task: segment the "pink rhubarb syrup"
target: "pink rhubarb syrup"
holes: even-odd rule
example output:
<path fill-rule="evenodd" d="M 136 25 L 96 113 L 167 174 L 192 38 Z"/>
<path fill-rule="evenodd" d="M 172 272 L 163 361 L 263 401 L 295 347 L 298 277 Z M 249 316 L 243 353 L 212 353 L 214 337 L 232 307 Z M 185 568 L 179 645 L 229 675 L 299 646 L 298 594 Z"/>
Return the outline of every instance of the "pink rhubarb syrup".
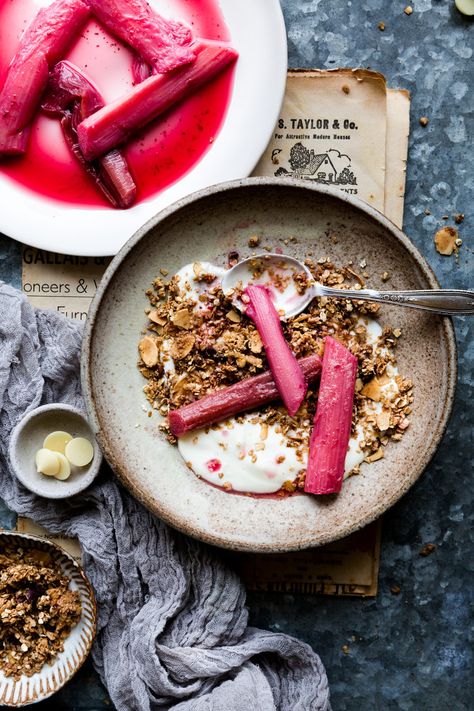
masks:
<path fill-rule="evenodd" d="M 199 161 L 210 147 L 222 124 L 231 98 L 233 71 L 231 66 L 197 92 L 151 124 L 128 143 L 124 150 L 138 190 L 136 203 L 147 199 L 179 180 Z M 58 121 L 39 113 L 34 122 L 27 153 L 23 157 L 0 160 L 0 171 L 14 181 L 35 192 L 52 199 L 77 205 L 112 208 L 69 152 Z M 133 86 L 131 73 L 132 53 L 91 19 L 86 25 L 80 37 L 65 58 L 79 66 L 94 81 L 107 102 L 124 94 Z M 216 0 L 170 0 L 153 6 L 166 17 L 183 21 L 191 27 L 195 36 L 222 41 L 230 41 L 229 33 Z M 49 4 L 44 0 L 0 0 L 0 88 L 4 82 L 8 65 L 15 51 L 22 32 L 41 6 Z"/>

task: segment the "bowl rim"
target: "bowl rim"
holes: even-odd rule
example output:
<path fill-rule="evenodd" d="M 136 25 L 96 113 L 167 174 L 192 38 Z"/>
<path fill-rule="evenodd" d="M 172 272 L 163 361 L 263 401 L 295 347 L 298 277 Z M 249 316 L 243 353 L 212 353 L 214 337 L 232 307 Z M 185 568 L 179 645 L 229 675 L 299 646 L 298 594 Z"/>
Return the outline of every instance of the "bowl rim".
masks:
<path fill-rule="evenodd" d="M 402 487 L 366 514 L 354 519 L 342 535 L 324 535 L 316 541 L 308 538 L 286 545 L 254 544 L 243 541 L 238 544 L 229 541 L 217 534 L 194 529 L 191 521 L 185 521 L 162 509 L 159 501 L 150 498 L 127 473 L 117 460 L 102 431 L 99 416 L 95 405 L 92 378 L 91 356 L 96 322 L 101 303 L 116 272 L 138 243 L 154 228 L 182 209 L 204 198 L 256 186 L 264 186 L 303 189 L 310 194 L 326 195 L 347 204 L 360 211 L 391 233 L 417 264 L 431 288 L 438 289 L 440 285 L 430 265 L 404 232 L 374 207 L 354 196 L 347 194 L 338 188 L 319 184 L 310 184 L 304 179 L 265 177 L 251 177 L 216 184 L 195 192 L 177 201 L 159 212 L 132 235 L 113 259 L 107 268 L 91 303 L 84 329 L 81 357 L 81 385 L 89 420 L 106 460 L 119 480 L 135 498 L 149 510 L 175 529 L 209 544 L 244 552 L 273 553 L 294 551 L 323 545 L 345 537 L 374 521 L 401 499 L 420 477 L 434 456 L 446 431 L 454 404 L 458 371 L 456 338 L 452 318 L 447 316 L 440 317 L 447 354 L 448 367 L 445 375 L 446 393 L 443 412 L 432 433 L 431 444 L 413 471 L 413 476 L 406 480 Z"/>
<path fill-rule="evenodd" d="M 60 411 L 65 411 L 80 417 L 88 426 L 94 436 L 94 428 L 86 413 L 77 407 L 64 403 L 50 403 L 29 409 L 15 425 L 11 433 L 8 449 L 8 457 L 11 468 L 15 476 L 21 484 L 31 492 L 46 499 L 53 500 L 61 500 L 70 498 L 80 493 L 89 487 L 98 475 L 103 459 L 103 455 L 98 441 L 96 441 L 94 451 L 94 457 L 87 472 L 83 474 L 82 478 L 78 480 L 78 487 L 71 492 L 62 491 L 58 487 L 58 493 L 54 495 L 45 492 L 30 482 L 26 476 L 25 478 L 16 464 L 15 452 L 18 445 L 18 441 L 21 434 L 26 425 L 37 417 L 47 412 Z"/>
<path fill-rule="evenodd" d="M 71 680 L 83 665 L 88 657 L 97 634 L 98 612 L 97 603 L 93 588 L 82 567 L 75 558 L 58 544 L 48 538 L 27 533 L 23 533 L 15 530 L 2 530 L 0 532 L 0 541 L 2 537 L 16 538 L 29 541 L 33 544 L 38 543 L 50 548 L 57 554 L 67 558 L 77 571 L 84 583 L 91 606 L 91 621 L 92 633 L 87 642 L 85 651 L 77 667 L 67 673 L 64 679 L 57 688 L 46 692 L 36 699 L 23 702 L 6 703 L 2 700 L 6 707 L 11 707 L 16 708 L 35 704 L 45 700 L 56 693 Z M 16 683 L 21 682 L 21 680 L 29 677 L 23 675 Z M 50 666 L 53 670 L 56 660 Z"/>

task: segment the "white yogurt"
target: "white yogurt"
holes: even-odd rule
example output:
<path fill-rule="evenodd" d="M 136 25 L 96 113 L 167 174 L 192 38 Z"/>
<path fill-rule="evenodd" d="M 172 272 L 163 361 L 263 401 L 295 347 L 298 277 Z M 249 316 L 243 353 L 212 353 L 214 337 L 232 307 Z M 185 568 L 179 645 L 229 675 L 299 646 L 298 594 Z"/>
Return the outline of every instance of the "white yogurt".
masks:
<path fill-rule="evenodd" d="M 260 437 L 261 425 L 252 423 L 255 415 L 247 415 L 241 423 L 231 417 L 226 423 L 219 424 L 216 429 L 202 429 L 187 433 L 178 439 L 178 448 L 183 458 L 198 476 L 218 486 L 229 484 L 234 491 L 262 494 L 274 493 L 279 490 L 286 481 L 293 481 L 300 470 L 307 468 L 308 454 L 304 452 L 300 461 L 296 454 L 296 448 L 288 446 L 288 440 L 281 433 L 277 433 L 275 425 L 269 425 L 267 438 L 262 442 Z M 364 438 L 362 428 L 358 428 L 357 436 L 351 438 L 345 462 L 345 476 L 365 459 L 366 454 L 359 449 L 359 444 Z M 265 448 L 261 449 L 262 443 Z"/>
<path fill-rule="evenodd" d="M 222 268 L 207 262 L 201 262 L 197 263 L 191 263 L 184 266 L 174 275 L 179 278 L 179 288 L 184 291 L 189 298 L 195 300 L 197 310 L 202 310 L 206 308 L 199 300 L 199 296 L 205 293 L 208 289 L 219 285 L 222 278 L 226 270 Z M 195 264 L 199 264 L 203 273 L 215 275 L 215 280 L 209 283 L 208 281 L 200 281 L 196 279 Z"/>
<path fill-rule="evenodd" d="M 255 418 L 255 414 L 244 417 L 243 421 L 239 422 L 233 418 L 219 425 L 217 429 L 201 430 L 188 433 L 177 440 L 180 453 L 196 474 L 214 484 L 221 486 L 229 483 L 234 491 L 262 494 L 275 492 L 279 490 L 285 481 L 294 480 L 300 470 L 306 465 L 297 459 L 296 449 L 287 446 L 285 437 L 277 432 L 275 425 L 269 425 L 265 440 L 261 440 L 262 426 L 258 423 L 254 424 L 250 420 Z"/>

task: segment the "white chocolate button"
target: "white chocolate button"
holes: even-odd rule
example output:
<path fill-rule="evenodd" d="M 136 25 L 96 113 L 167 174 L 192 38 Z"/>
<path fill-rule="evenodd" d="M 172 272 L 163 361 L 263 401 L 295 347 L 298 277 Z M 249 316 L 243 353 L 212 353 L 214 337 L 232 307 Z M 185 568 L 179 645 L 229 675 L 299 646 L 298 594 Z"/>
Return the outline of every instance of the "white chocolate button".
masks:
<path fill-rule="evenodd" d="M 56 476 L 60 470 L 60 462 L 57 453 L 45 448 L 37 450 L 35 461 L 38 473 L 41 473 L 47 476 Z"/>
<path fill-rule="evenodd" d="M 65 480 L 69 478 L 71 471 L 69 462 L 65 455 L 59 453 L 55 453 L 58 458 L 60 466 L 59 471 L 54 477 L 60 480 Z"/>
<path fill-rule="evenodd" d="M 81 467 L 88 465 L 92 461 L 94 454 L 94 449 L 90 441 L 83 437 L 79 437 L 73 439 L 67 443 L 65 450 L 65 454 L 70 463 L 76 466 Z"/>
<path fill-rule="evenodd" d="M 47 436 L 44 441 L 43 446 L 45 448 L 55 452 L 65 453 L 65 448 L 68 442 L 72 440 L 72 436 L 68 433 L 63 431 L 54 431 Z"/>
<path fill-rule="evenodd" d="M 474 0 L 455 0 L 455 4 L 458 10 L 463 14 L 467 16 L 474 16 Z"/>

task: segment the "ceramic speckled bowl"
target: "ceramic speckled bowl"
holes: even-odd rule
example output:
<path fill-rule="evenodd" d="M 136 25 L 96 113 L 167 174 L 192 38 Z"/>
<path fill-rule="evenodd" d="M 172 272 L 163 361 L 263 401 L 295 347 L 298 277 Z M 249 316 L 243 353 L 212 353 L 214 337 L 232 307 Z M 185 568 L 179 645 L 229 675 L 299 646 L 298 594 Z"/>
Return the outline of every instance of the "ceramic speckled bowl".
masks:
<path fill-rule="evenodd" d="M 284 551 L 319 545 L 343 537 L 370 522 L 396 502 L 417 480 L 435 452 L 447 424 L 453 401 L 457 371 L 454 333 L 451 320 L 412 310 L 383 306 L 380 313 L 380 324 L 403 328 L 397 351 L 399 371 L 415 383 L 412 423 L 401 442 L 387 444 L 384 460 L 362 466 L 360 475 L 347 479 L 339 496 L 324 498 L 297 496 L 281 499 L 259 499 L 229 494 L 206 484 L 189 471 L 176 448 L 168 444 L 158 429 L 158 415 L 148 418 L 144 410 L 143 379 L 137 368 L 137 344 L 146 321 L 144 310 L 148 303 L 144 293 L 163 266 L 172 273 L 189 261 L 208 261 L 226 265 L 228 252 L 235 249 L 242 259 L 251 254 L 247 241 L 252 234 L 262 234 L 264 244 L 283 247 L 281 240 L 293 236 L 297 239 L 285 248 L 288 253 L 302 259 L 310 249 L 316 257 L 329 256 L 339 265 L 366 260 L 371 286 L 382 289 L 381 273 L 390 272 L 390 289 L 438 288 L 434 273 L 406 236 L 381 214 L 364 203 L 328 187 L 283 179 L 256 178 L 215 186 L 188 197 L 157 215 L 132 237 L 109 266 L 91 308 L 83 346 L 82 377 L 90 419 L 107 460 L 126 487 L 153 512 L 178 529 L 213 544 L 246 551 Z"/>
<path fill-rule="evenodd" d="M 0 542 L 14 543 L 17 547 L 38 549 L 50 553 L 54 562 L 58 563 L 66 577 L 70 579 L 70 588 L 79 592 L 82 605 L 82 615 L 77 625 L 73 628 L 64 642 L 64 651 L 60 652 L 52 664 L 45 664 L 41 670 L 29 677 L 24 675 L 17 680 L 5 676 L 0 668 L 0 703 L 9 707 L 20 707 L 42 701 L 56 692 L 70 680 L 86 660 L 92 645 L 96 632 L 96 621 L 97 613 L 95 600 L 91 585 L 77 562 L 67 553 L 54 543 L 35 536 L 13 532 L 1 531 Z"/>

